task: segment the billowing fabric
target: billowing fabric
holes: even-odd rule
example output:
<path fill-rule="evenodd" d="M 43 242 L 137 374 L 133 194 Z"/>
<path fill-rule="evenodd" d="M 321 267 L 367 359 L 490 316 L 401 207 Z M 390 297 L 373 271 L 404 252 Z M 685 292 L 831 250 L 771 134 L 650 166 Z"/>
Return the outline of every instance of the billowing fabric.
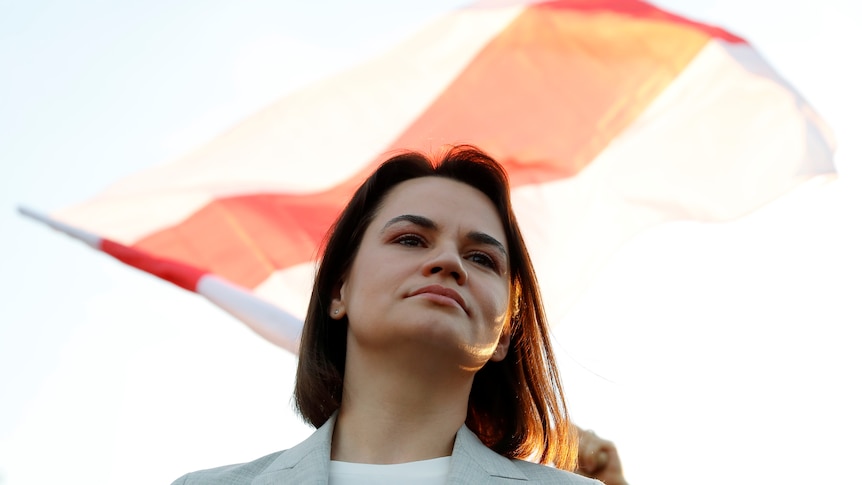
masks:
<path fill-rule="evenodd" d="M 96 198 L 46 217 L 30 213 L 126 263 L 211 299 L 275 344 L 295 351 L 309 295 L 315 258 L 328 228 L 358 185 L 383 160 L 401 148 L 436 153 L 450 144 L 470 143 L 486 151 L 505 166 L 512 182 L 514 206 L 534 260 L 552 322 L 559 320 L 613 251 L 642 229 L 670 220 L 724 221 L 744 215 L 811 178 L 834 173 L 830 132 L 801 96 L 775 73 L 748 42 L 722 29 L 694 22 L 634 0 L 481 3 L 446 15 L 379 58 L 287 96 L 180 160 L 121 180 Z"/>

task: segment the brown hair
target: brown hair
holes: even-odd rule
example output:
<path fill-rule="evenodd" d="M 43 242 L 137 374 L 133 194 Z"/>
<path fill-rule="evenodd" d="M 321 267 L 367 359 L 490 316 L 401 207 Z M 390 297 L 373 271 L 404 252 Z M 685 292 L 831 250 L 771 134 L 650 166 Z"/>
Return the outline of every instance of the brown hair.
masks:
<path fill-rule="evenodd" d="M 490 361 L 476 373 L 469 398 L 466 425 L 490 448 L 504 456 L 521 459 L 536 458 L 542 463 L 553 463 L 560 468 L 573 470 L 577 454 L 574 435 L 569 433 L 569 422 L 560 381 L 552 351 L 546 318 L 534 270 L 511 206 L 507 175 L 497 162 L 474 146 L 460 145 L 451 148 L 436 162 L 417 152 L 406 152 L 388 159 L 359 187 L 330 231 L 317 272 L 300 345 L 295 392 L 296 406 L 303 419 L 318 428 L 341 406 L 347 335 L 346 325 L 335 324 L 329 314 L 329 306 L 340 281 L 350 268 L 363 235 L 389 191 L 402 182 L 415 178 L 433 176 L 449 178 L 469 185 L 483 192 L 493 203 L 505 229 L 508 248 L 511 280 L 510 322 L 511 342 L 507 356 L 500 362 Z"/>

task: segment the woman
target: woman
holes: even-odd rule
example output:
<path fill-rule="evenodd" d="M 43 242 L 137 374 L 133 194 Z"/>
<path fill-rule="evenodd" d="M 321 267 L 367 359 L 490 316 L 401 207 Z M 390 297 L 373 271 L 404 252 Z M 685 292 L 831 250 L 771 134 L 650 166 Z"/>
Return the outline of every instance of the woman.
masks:
<path fill-rule="evenodd" d="M 510 204 L 506 173 L 493 159 L 471 146 L 455 146 L 436 164 L 417 152 L 403 153 L 384 162 L 359 188 L 331 230 L 319 266 L 302 337 L 294 396 L 299 413 L 318 430 L 296 447 L 246 463 L 188 474 L 175 483 L 388 483 L 474 483 L 508 478 L 546 483 L 599 483 L 559 469 L 573 469 L 576 447 L 570 427 L 535 275 Z M 557 465 L 557 469 L 530 463 L 526 459 Z"/>

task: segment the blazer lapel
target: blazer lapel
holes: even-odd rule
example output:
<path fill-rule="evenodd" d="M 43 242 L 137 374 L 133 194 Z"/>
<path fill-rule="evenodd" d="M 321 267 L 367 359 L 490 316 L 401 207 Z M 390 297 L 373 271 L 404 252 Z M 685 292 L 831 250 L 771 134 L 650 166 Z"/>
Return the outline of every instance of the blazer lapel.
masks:
<path fill-rule="evenodd" d="M 451 467 L 447 481 L 450 484 L 467 485 L 491 483 L 497 478 L 527 481 L 528 477 L 508 459 L 498 454 L 484 445 L 478 437 L 463 424 L 457 434 L 453 450 Z"/>
<path fill-rule="evenodd" d="M 328 484 L 332 435 L 337 412 L 307 439 L 280 455 L 252 481 L 252 485 L 272 485 L 288 483 L 297 483 L 323 485 Z M 447 480 L 448 484 L 469 485 L 493 483 L 498 478 L 525 481 L 529 480 L 510 460 L 487 448 L 472 431 L 463 424 L 457 433 L 452 456 L 451 467 Z"/>
<path fill-rule="evenodd" d="M 270 485 L 290 483 L 297 483 L 323 485 L 328 484 L 332 433 L 337 412 L 304 441 L 290 449 L 285 451 L 252 481 L 252 485 Z"/>

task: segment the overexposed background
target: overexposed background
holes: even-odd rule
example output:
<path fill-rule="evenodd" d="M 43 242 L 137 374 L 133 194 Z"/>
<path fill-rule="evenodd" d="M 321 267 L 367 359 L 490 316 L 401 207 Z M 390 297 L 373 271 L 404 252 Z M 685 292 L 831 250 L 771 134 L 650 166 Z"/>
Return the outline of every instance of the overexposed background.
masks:
<path fill-rule="evenodd" d="M 248 460 L 292 445 L 311 432 L 294 417 L 290 401 L 295 360 L 202 299 L 133 269 L 14 213 L 18 203 L 48 212 L 87 199 L 118 179 L 155 164 L 176 159 L 289 91 L 368 58 L 445 12 L 468 2 L 367 1 L 363 2 L 228 1 L 62 2 L 0 1 L 0 332 L 0 485 L 59 483 L 166 483 L 189 470 Z M 567 320 L 555 327 L 572 413 L 579 423 L 617 442 L 632 483 L 707 483 L 729 470 L 748 482 L 846 481 L 859 457 L 862 399 L 856 395 L 862 366 L 856 329 L 862 324 L 862 136 L 862 71 L 855 66 L 862 40 L 862 7 L 852 0 L 797 1 L 667 0 L 657 4 L 684 15 L 721 26 L 748 39 L 833 127 L 837 140 L 839 181 L 823 186 L 805 187 L 743 219 L 725 224 L 675 223 L 657 227 L 630 241 L 609 263 Z"/>

